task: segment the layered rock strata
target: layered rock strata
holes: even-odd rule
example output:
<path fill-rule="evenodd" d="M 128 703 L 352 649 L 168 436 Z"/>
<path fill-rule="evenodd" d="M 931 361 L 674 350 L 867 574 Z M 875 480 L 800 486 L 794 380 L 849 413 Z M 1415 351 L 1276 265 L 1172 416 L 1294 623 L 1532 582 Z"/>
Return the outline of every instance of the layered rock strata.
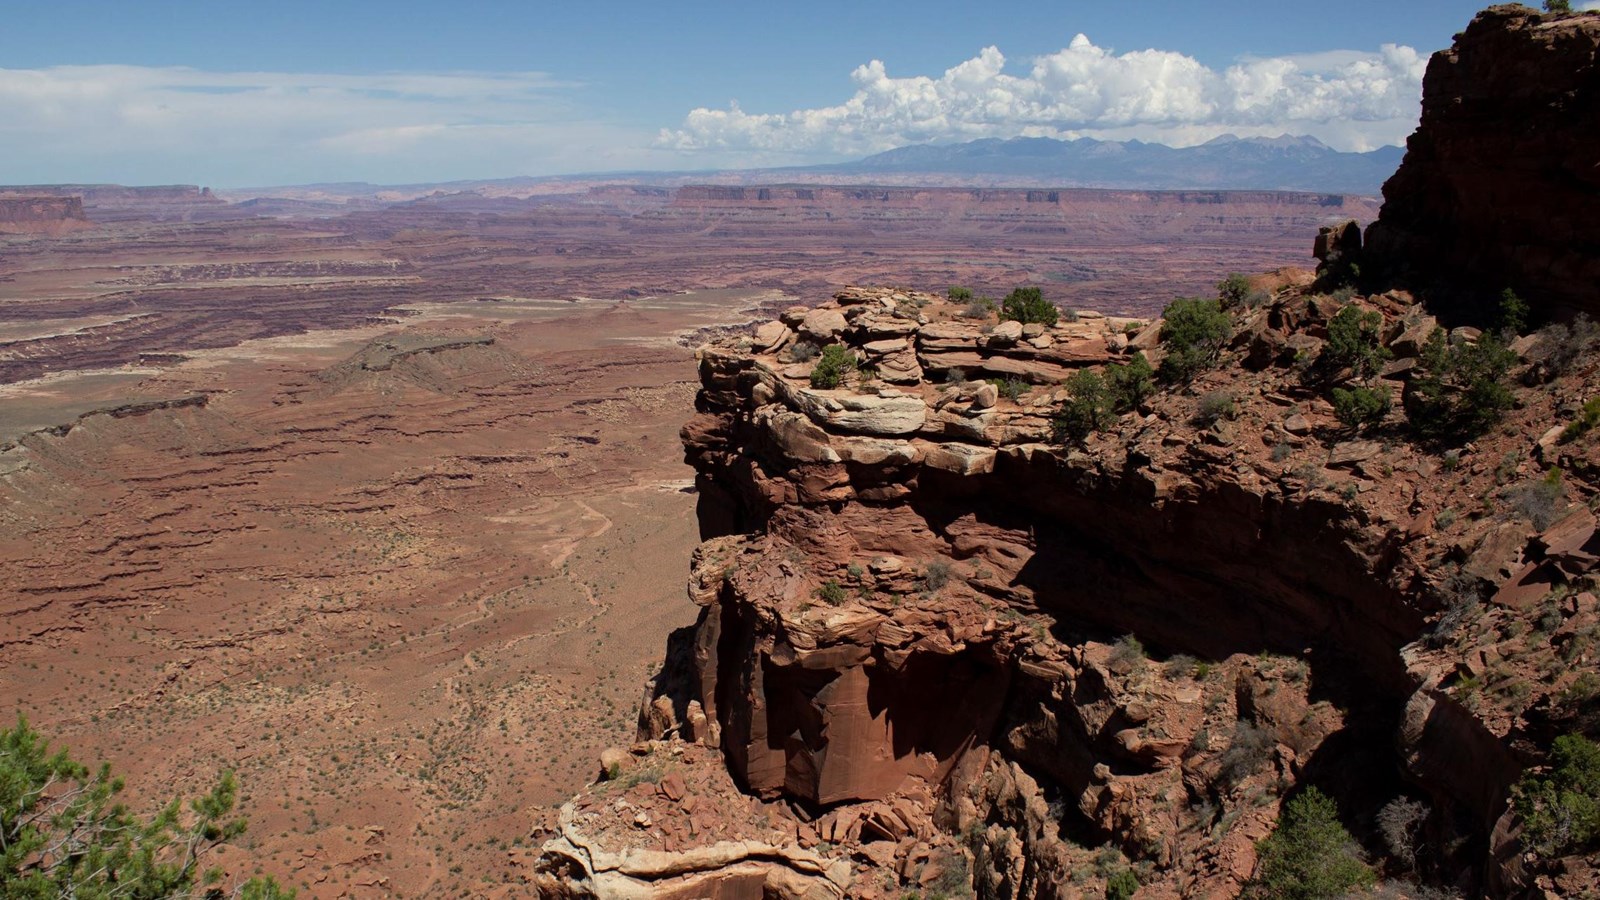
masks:
<path fill-rule="evenodd" d="M 731 789 L 768 806 L 793 845 L 851 865 L 780 890 L 793 867 L 766 853 L 764 889 L 782 896 L 898 896 L 960 869 L 982 896 L 1092 896 L 1119 865 L 1136 864 L 1157 896 L 1234 893 L 1253 871 L 1255 842 L 1270 831 L 1286 789 L 1309 781 L 1336 795 L 1358 821 L 1394 797 L 1419 796 L 1428 803 L 1429 876 L 1507 896 L 1527 889 L 1506 804 L 1541 704 L 1554 703 L 1562 679 L 1535 686 L 1520 710 L 1465 703 L 1459 649 L 1436 642 L 1450 558 L 1482 586 L 1585 584 L 1595 561 L 1577 550 L 1596 542 L 1592 518 L 1579 510 L 1545 533 L 1487 517 L 1446 534 L 1435 517 L 1453 494 L 1430 483 L 1439 462 L 1405 443 L 1341 439 L 1327 404 L 1303 378 L 1337 303 L 1281 283 L 1279 300 L 1236 321 L 1228 366 L 1185 391 L 1160 392 L 1079 449 L 1050 442 L 1051 421 L 1071 372 L 1158 353 L 1160 324 L 1083 315 L 1055 326 L 1004 324 L 914 291 L 852 289 L 701 352 L 702 391 L 683 439 L 697 474 L 703 536 L 689 585 L 701 618 L 677 639 L 642 716 L 640 754 L 688 744 L 719 750 Z M 672 884 L 636 870 L 621 887 L 588 856 L 553 848 L 542 877 L 576 895 L 682 896 Z M 1360 301 L 1381 318 L 1386 342 L 1402 357 L 1432 322 L 1402 294 Z M 868 372 L 833 390 L 812 387 L 812 344 L 845 344 Z M 1228 417 L 1199 413 L 1200 398 L 1225 389 L 1236 408 Z M 635 821 L 628 840 L 668 852 L 670 839 Z M 1569 614 L 1575 634 L 1594 618 L 1585 592 Z M 1478 490 L 1489 473 L 1476 461 L 1461 490 Z"/>

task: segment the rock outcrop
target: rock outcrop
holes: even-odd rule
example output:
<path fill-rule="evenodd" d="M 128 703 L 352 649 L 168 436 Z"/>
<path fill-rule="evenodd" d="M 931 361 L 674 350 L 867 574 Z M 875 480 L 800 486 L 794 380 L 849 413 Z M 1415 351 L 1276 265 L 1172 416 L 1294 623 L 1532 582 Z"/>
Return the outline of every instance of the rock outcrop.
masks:
<path fill-rule="evenodd" d="M 82 197 L 32 196 L 0 193 L 0 234 L 41 234 L 54 235 L 92 227 L 92 223 L 85 216 Z"/>
<path fill-rule="evenodd" d="M 1442 282 L 1447 289 L 1498 293 L 1508 287 L 1554 312 L 1577 310 L 1600 315 L 1600 214 L 1600 71 L 1600 14 L 1543 14 L 1520 5 L 1499 5 L 1480 12 L 1454 45 L 1432 57 L 1425 77 L 1421 127 L 1409 138 L 1406 159 L 1384 189 L 1384 207 L 1366 236 L 1373 265 L 1410 278 L 1418 288 Z"/>
<path fill-rule="evenodd" d="M 863 370 L 835 389 L 812 388 L 805 337 L 824 316 L 799 308 L 745 337 L 702 348 L 699 413 L 682 432 L 698 480 L 702 534 L 688 589 L 702 614 L 677 641 L 641 716 L 641 753 L 683 742 L 719 751 L 730 786 L 795 818 L 793 850 L 823 846 L 824 866 L 849 861 L 849 877 L 828 881 L 849 896 L 889 896 L 921 887 L 932 860 L 965 868 L 981 896 L 1076 897 L 1098 846 L 1103 879 L 1130 860 L 1165 894 L 1232 894 L 1253 873 L 1255 842 L 1270 832 L 1285 789 L 1308 781 L 1335 795 L 1358 822 L 1398 796 L 1428 800 L 1429 876 L 1507 896 L 1526 889 L 1506 800 L 1528 757 L 1524 745 L 1566 685 L 1549 679 L 1502 706 L 1468 694 L 1458 662 L 1491 637 L 1456 635 L 1447 576 L 1452 558 L 1493 589 L 1584 583 L 1594 569 L 1592 517 L 1567 518 L 1545 533 L 1487 516 L 1446 535 L 1433 514 L 1460 499 L 1429 481 L 1440 465 L 1423 450 L 1389 441 L 1341 440 L 1329 407 L 1305 375 L 1337 304 L 1297 286 L 1282 286 L 1278 300 L 1236 318 L 1231 364 L 1184 391 L 1160 392 L 1079 448 L 1050 442 L 1051 420 L 1073 371 L 1129 361 L 1161 324 L 1087 316 L 1052 326 L 989 323 L 933 296 L 905 290 L 845 290 L 820 308 Z M 1426 318 L 1403 293 L 1363 299 L 1395 353 Z M 554 846 L 543 864 L 550 883 L 601 883 L 601 871 Z M 1197 421 L 1199 397 L 1225 391 L 1238 407 L 1231 416 Z M 1544 601 L 1496 606 L 1494 634 Z M 909 377 L 886 385 L 875 361 L 902 354 Z M 671 854 L 672 836 L 635 824 L 627 834 Z M 1475 497 L 1496 474 L 1478 461 L 1460 489 Z M 666 882 L 631 876 L 640 896 L 675 896 Z"/>

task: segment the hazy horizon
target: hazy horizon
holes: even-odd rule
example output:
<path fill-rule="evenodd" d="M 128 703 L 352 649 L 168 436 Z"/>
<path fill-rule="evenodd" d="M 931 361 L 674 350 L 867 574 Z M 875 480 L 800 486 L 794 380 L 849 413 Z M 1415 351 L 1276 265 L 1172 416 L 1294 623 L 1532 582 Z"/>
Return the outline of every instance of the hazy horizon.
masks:
<path fill-rule="evenodd" d="M 909 145 L 1018 137 L 1135 139 L 1187 147 L 1229 132 L 1242 137 L 1308 134 L 1343 152 L 1401 144 L 1416 124 L 1426 60 L 1469 21 L 1480 5 L 1439 0 L 1397 7 L 1364 0 L 1332 17 L 1320 8 L 1275 8 L 1270 17 L 1239 1 L 1198 8 L 1175 2 L 1149 4 L 1130 16 L 1125 8 L 1029 3 L 1000 13 L 956 3 L 818 4 L 751 9 L 728 3 L 705 4 L 687 15 L 640 3 L 599 10 L 504 8 L 498 3 L 462 2 L 444 11 L 419 3 L 352 2 L 330 10 L 305 2 L 224 11 L 188 1 L 127 6 L 102 0 L 80 0 L 13 10 L 0 44 L 0 183 L 206 184 L 221 188 L 349 182 L 396 184 L 652 171 L 687 172 L 829 164 Z"/>

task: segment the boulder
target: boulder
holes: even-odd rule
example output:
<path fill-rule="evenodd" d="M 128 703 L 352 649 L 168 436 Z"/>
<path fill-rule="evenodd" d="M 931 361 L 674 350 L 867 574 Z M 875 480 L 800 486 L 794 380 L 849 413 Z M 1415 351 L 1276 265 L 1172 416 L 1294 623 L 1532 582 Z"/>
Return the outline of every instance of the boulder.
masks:
<path fill-rule="evenodd" d="M 818 343 L 830 343 L 848 327 L 848 323 L 842 313 L 834 309 L 818 309 L 809 312 L 799 323 L 800 333 Z"/>

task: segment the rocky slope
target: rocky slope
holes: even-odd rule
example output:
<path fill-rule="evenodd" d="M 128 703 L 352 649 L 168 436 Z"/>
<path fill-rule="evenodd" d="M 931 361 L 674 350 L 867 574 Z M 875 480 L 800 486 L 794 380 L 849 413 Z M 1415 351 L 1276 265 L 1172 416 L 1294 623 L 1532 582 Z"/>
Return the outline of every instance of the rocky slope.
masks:
<path fill-rule="evenodd" d="M 1134 867 L 1148 896 L 1232 895 L 1253 872 L 1256 847 L 1294 786 L 1313 783 L 1339 800 L 1351 823 L 1385 853 L 1372 824 L 1383 806 L 1421 800 L 1428 809 L 1411 859 L 1383 858 L 1384 870 L 1505 897 L 1537 890 L 1537 874 L 1521 864 L 1509 787 L 1593 698 L 1570 704 L 1576 670 L 1591 664 L 1600 620 L 1592 587 L 1594 537 L 1595 447 L 1555 443 L 1547 428 L 1598 387 L 1594 369 L 1528 394 L 1512 425 L 1443 459 L 1404 440 L 1396 420 L 1366 439 L 1346 435 L 1307 373 L 1339 303 L 1305 285 L 1267 281 L 1274 301 L 1236 316 L 1228 360 L 1186 390 L 1162 391 L 1079 448 L 1050 441 L 1050 421 L 1073 371 L 1158 352 L 1159 325 L 1085 314 L 1054 327 L 967 319 L 959 307 L 913 291 L 853 290 L 701 352 L 700 414 L 683 429 L 699 487 L 702 535 L 688 590 L 704 612 L 676 642 L 642 718 L 638 761 L 616 754 L 611 770 L 633 788 L 603 782 L 569 808 L 541 863 L 546 893 L 582 896 L 703 896 L 757 883 L 779 896 L 895 896 L 910 890 L 977 891 L 980 896 L 1095 896 L 1120 869 Z M 1398 387 L 1434 321 L 1405 294 L 1351 300 L 1380 317 Z M 1573 473 L 1542 530 L 1493 498 L 1553 463 Z M 813 389 L 800 343 L 844 343 L 878 374 L 834 390 Z M 728 773 L 709 790 L 739 802 L 705 801 L 664 781 L 710 748 Z M 1549 335 L 1517 342 L 1530 374 L 1553 350 Z M 1208 417 L 1205 398 L 1226 393 L 1234 412 Z M 1593 874 L 1568 866 L 1571 884 L 1590 884 Z M 1009 379 L 1009 400 L 988 379 Z"/>
<path fill-rule="evenodd" d="M 1397 174 L 1384 186 L 1385 207 L 1367 236 L 1371 252 L 1385 268 L 1408 276 L 1420 286 L 1443 280 L 1453 286 L 1512 288 L 1539 303 L 1600 314 L 1595 287 L 1600 274 L 1600 169 L 1594 149 L 1600 142 L 1600 14 L 1542 14 L 1520 5 L 1499 5 L 1480 12 L 1451 49 L 1434 55 L 1424 79 L 1423 118 Z"/>

